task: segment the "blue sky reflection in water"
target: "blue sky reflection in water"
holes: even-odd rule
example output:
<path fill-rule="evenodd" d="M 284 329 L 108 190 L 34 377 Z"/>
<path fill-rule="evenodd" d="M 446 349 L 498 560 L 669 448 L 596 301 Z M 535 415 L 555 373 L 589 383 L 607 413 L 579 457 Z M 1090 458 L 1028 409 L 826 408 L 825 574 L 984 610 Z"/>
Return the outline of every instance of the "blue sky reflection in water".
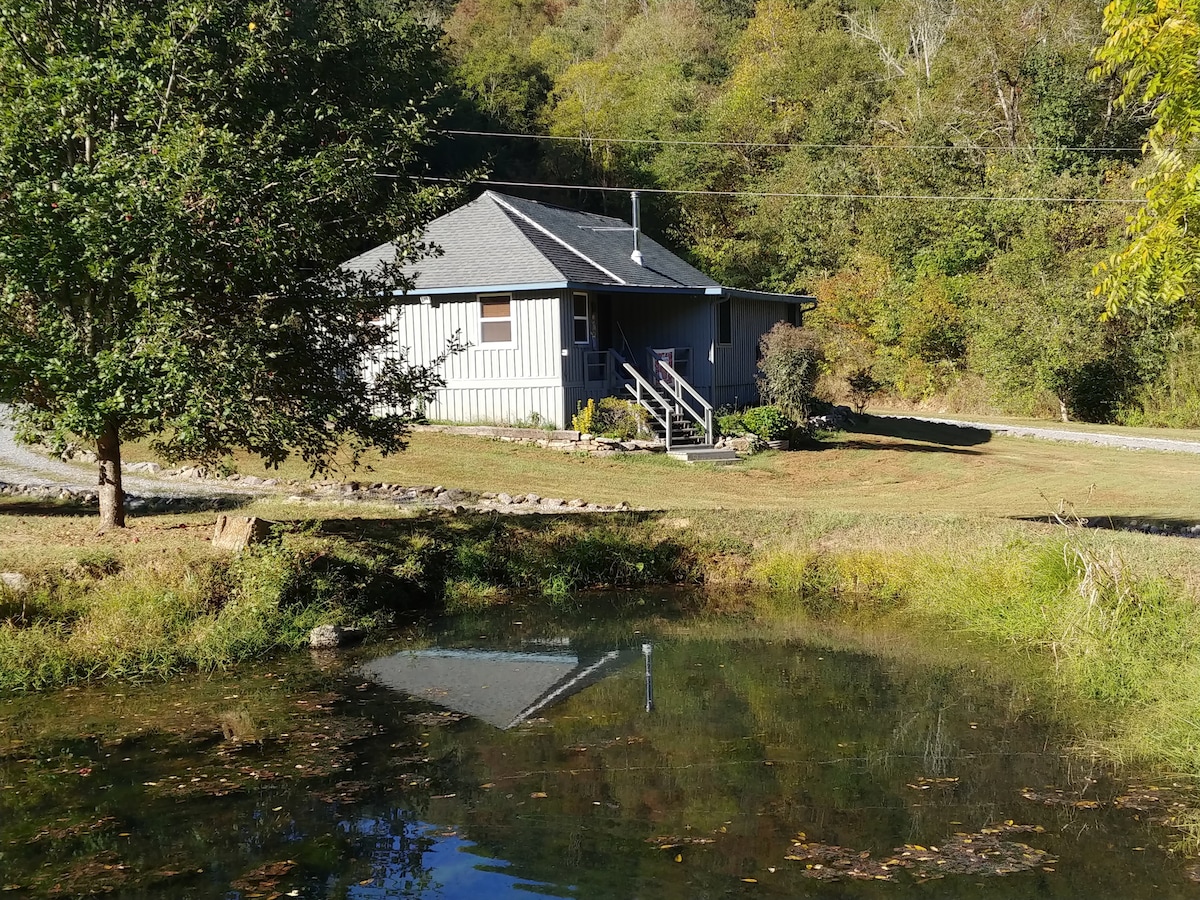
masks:
<path fill-rule="evenodd" d="M 1123 772 L 1120 779 L 1066 748 L 1072 740 L 1045 717 L 1045 704 L 1015 686 L 986 682 L 969 667 L 913 664 L 752 635 L 729 641 L 675 629 L 666 637 L 644 623 L 514 624 L 508 619 L 460 622 L 429 638 L 312 662 L 302 657 L 240 676 L 184 679 L 165 685 L 85 690 L 0 700 L 0 884 L 14 895 L 211 898 L 571 897 L 588 898 L 818 897 L 829 898 L 1166 898 L 1195 896 L 1189 862 L 1161 849 L 1173 836 L 1157 822 L 1193 799 L 1171 783 Z M 647 713 L 644 641 L 653 643 L 654 709 Z"/>

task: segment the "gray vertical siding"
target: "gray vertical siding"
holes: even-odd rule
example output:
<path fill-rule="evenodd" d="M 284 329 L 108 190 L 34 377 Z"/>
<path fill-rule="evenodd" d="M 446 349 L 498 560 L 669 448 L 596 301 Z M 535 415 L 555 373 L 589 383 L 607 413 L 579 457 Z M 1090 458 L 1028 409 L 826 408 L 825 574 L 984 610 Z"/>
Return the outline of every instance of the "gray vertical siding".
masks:
<path fill-rule="evenodd" d="M 647 348 L 690 348 L 692 369 L 688 380 L 705 397 L 711 397 L 713 382 L 713 369 L 710 356 L 713 337 L 713 298 L 618 294 L 613 297 L 613 341 L 615 348 L 640 370 L 648 371 Z"/>
<path fill-rule="evenodd" d="M 431 419 L 465 422 L 509 423 L 528 419 L 534 413 L 562 428 L 564 405 L 562 384 L 561 323 L 562 295 L 558 292 L 513 294 L 511 307 L 514 337 L 512 346 L 491 347 L 481 342 L 479 304 L 475 294 L 437 296 L 429 306 L 410 301 L 393 308 L 386 321 L 395 334 L 393 356 L 406 347 L 406 359 L 416 364 L 429 364 L 444 352 L 448 340 L 456 334 L 471 346 L 447 359 L 442 368 L 447 383 L 425 413 Z M 368 370 L 378 370 L 380 363 L 368 364 Z"/>
<path fill-rule="evenodd" d="M 478 298 L 473 293 L 435 297 L 429 306 L 411 300 L 392 309 L 386 322 L 396 335 L 390 356 L 405 348 L 408 361 L 427 365 L 445 351 L 446 343 L 456 333 L 472 346 L 446 360 L 443 369 L 447 385 L 425 412 L 430 419 L 460 422 L 511 423 L 528 419 L 535 413 L 558 427 L 567 427 L 577 407 L 593 396 L 602 396 L 599 386 L 586 382 L 586 353 L 598 347 L 594 321 L 588 346 L 574 344 L 572 290 L 516 293 L 512 299 L 514 345 L 493 348 L 481 342 Z M 643 372 L 648 372 L 647 348 L 691 348 L 690 383 L 716 406 L 757 403 L 757 346 L 760 336 L 786 317 L 785 305 L 757 300 L 732 300 L 732 346 L 716 346 L 716 298 L 613 293 L 611 297 L 612 346 Z M 590 292 L 594 311 L 601 291 Z M 378 370 L 379 362 L 368 364 L 368 370 Z"/>
<path fill-rule="evenodd" d="M 717 406 L 752 405 L 758 402 L 759 395 L 755 379 L 757 368 L 757 348 L 760 337 L 778 322 L 785 321 L 787 308 L 784 304 L 758 300 L 733 299 L 731 303 L 732 331 L 732 344 L 728 346 L 713 346 L 713 363 L 716 386 L 712 402 Z"/>

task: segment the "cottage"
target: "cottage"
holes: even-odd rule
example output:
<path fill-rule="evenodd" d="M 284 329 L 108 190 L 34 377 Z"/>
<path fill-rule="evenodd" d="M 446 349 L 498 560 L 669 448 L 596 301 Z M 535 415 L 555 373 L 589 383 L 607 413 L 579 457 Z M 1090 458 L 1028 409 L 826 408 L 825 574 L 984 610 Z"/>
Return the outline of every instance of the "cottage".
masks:
<path fill-rule="evenodd" d="M 782 320 L 797 324 L 815 301 L 811 297 L 729 288 L 721 285 L 640 232 L 636 193 L 633 198 L 633 222 L 490 192 L 430 223 L 423 237 L 442 252 L 404 267 L 415 287 L 399 292 L 388 322 L 412 362 L 435 360 L 455 333 L 471 346 L 445 363 L 446 386 L 426 412 L 430 418 L 471 423 L 513 423 L 535 419 L 565 428 L 581 403 L 613 394 L 636 398 L 673 442 L 711 443 L 713 406 L 754 402 L 758 337 Z M 347 269 L 368 270 L 395 259 L 395 244 L 383 244 L 346 263 Z"/>

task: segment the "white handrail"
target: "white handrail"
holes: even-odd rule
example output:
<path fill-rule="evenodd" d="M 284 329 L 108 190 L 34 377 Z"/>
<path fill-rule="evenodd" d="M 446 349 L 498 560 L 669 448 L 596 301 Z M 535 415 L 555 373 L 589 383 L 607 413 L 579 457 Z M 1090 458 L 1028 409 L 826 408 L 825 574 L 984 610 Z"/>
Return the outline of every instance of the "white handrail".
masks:
<path fill-rule="evenodd" d="M 636 388 L 627 384 L 626 388 L 633 394 L 638 403 L 654 417 L 664 429 L 666 445 L 668 450 L 672 449 L 673 413 L 672 407 L 638 371 L 629 362 L 622 362 L 623 369 L 635 380 Z M 659 414 L 642 395 L 643 390 L 662 407 L 663 415 Z"/>
<path fill-rule="evenodd" d="M 657 365 L 661 368 L 675 380 L 678 385 L 686 389 L 699 403 L 706 412 L 712 411 L 713 407 L 708 402 L 692 385 L 680 376 L 674 368 L 668 363 L 662 360 L 658 360 Z"/>
<path fill-rule="evenodd" d="M 669 404 L 639 372 L 630 363 L 623 363 L 624 370 L 630 374 L 638 385 L 648 392 L 650 396 L 660 404 L 665 409 L 669 408 Z"/>
<path fill-rule="evenodd" d="M 661 359 L 656 359 L 655 364 L 675 381 L 675 390 L 671 391 L 668 385 L 668 391 L 681 407 L 689 413 L 695 421 L 705 429 L 707 444 L 714 444 L 714 410 L 710 403 L 668 363 Z M 683 398 L 681 388 L 687 390 L 699 403 L 704 411 L 703 414 L 697 413 Z M 667 386 L 664 380 L 663 385 Z"/>

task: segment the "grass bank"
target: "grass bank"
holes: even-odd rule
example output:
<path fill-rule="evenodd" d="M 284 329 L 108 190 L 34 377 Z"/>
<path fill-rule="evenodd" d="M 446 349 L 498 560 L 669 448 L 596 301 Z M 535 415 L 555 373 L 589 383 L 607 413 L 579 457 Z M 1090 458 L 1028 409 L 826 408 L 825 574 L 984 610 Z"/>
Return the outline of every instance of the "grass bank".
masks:
<path fill-rule="evenodd" d="M 1200 562 L 1194 541 L 1045 525 L 1044 514 L 1058 497 L 1090 502 L 1089 511 L 1145 519 L 1194 515 L 1189 495 L 1178 489 L 1200 474 L 1200 457 L 1118 451 L 980 436 L 975 444 L 936 443 L 938 430 L 911 434 L 844 435 L 813 453 L 768 454 L 735 471 L 680 467 L 660 459 L 590 460 L 525 447 L 437 435 L 420 435 L 406 455 L 382 462 L 374 478 L 410 484 L 433 483 L 663 506 L 655 513 L 548 517 L 410 516 L 392 507 L 314 507 L 312 521 L 296 521 L 297 506 L 262 500 L 245 511 L 287 523 L 272 544 L 239 558 L 218 554 L 207 544 L 213 513 L 138 516 L 126 532 L 96 534 L 94 518 L 75 509 L 0 503 L 0 571 L 19 571 L 31 578 L 31 591 L 0 598 L 0 689 L 38 689 L 83 680 L 162 677 L 173 672 L 222 668 L 278 650 L 300 647 L 312 625 L 328 622 L 382 627 L 414 614 L 479 607 L 529 593 L 563 605 L 588 587 L 685 583 L 703 586 L 708 608 L 736 623 L 750 617 L 784 628 L 809 616 L 868 622 L 956 643 L 965 657 L 987 652 L 1029 663 L 1025 670 L 1054 701 L 1091 704 L 1080 731 L 1118 759 L 1151 761 L 1200 774 L 1200 614 Z"/>
<path fill-rule="evenodd" d="M 0 554 L 0 568 L 25 574 L 29 586 L 21 592 L 0 590 L 0 690 L 43 689 L 85 680 L 156 678 L 188 670 L 208 671 L 305 644 L 310 629 L 329 622 L 378 630 L 414 615 L 483 606 L 520 593 L 562 602 L 581 589 L 599 586 L 629 587 L 700 579 L 695 549 L 655 530 L 646 517 L 628 516 L 608 520 L 590 516 L 501 518 L 494 515 L 345 517 L 281 524 L 272 540 L 240 555 L 221 554 L 207 545 L 213 522 L 195 515 L 144 517 L 130 533 L 91 535 L 92 520 L 70 516 L 16 516 L 13 523 L 34 552 Z"/>

